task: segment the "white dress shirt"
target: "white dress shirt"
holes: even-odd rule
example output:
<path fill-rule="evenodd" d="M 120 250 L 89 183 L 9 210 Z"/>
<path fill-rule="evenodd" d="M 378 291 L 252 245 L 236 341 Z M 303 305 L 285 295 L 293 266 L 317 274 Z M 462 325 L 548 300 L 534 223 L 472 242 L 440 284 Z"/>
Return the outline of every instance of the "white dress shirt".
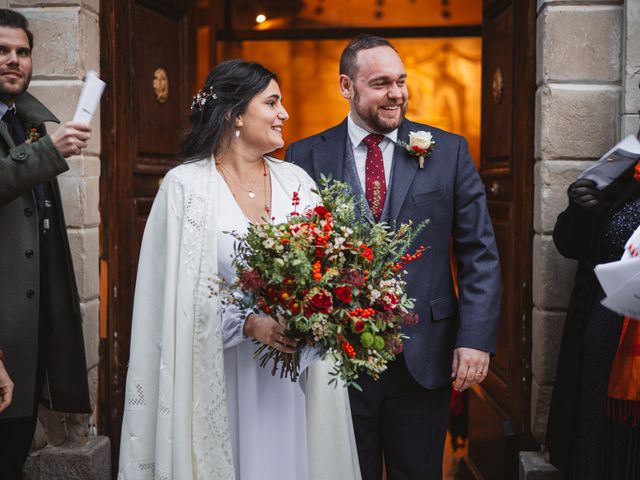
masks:
<path fill-rule="evenodd" d="M 353 149 L 356 168 L 363 192 L 366 192 L 366 186 L 365 179 L 367 148 L 363 141 L 364 138 L 371 133 L 357 125 L 353 121 L 350 112 L 348 118 L 348 135 Z M 380 142 L 379 146 L 382 152 L 383 158 L 386 185 L 388 189 L 390 177 L 395 143 L 397 140 L 398 130 L 396 129 L 384 135 L 385 138 Z"/>

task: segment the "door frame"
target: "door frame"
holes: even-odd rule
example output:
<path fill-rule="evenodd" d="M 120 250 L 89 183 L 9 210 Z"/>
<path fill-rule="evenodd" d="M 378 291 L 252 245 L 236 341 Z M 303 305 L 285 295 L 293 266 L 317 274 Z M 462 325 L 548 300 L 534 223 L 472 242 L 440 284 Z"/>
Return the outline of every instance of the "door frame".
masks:
<path fill-rule="evenodd" d="M 131 260 L 127 246 L 131 235 L 129 227 L 120 225 L 117 220 L 128 214 L 129 204 L 122 200 L 131 198 L 131 169 L 117 167 L 115 159 L 131 156 L 129 143 L 117 140 L 132 128 L 130 114 L 123 106 L 127 105 L 132 94 L 130 57 L 127 53 L 129 33 L 132 27 L 131 0 L 116 3 L 110 0 L 100 0 L 101 62 L 102 75 L 112 87 L 106 90 L 102 101 L 101 118 L 102 157 L 100 187 L 101 228 L 100 233 L 101 285 L 100 364 L 98 399 L 98 426 L 100 432 L 111 437 L 113 466 L 117 465 L 117 459 L 125 382 L 120 372 L 125 371 L 122 342 L 129 342 L 129 338 L 117 337 L 124 323 L 130 323 L 133 285 L 124 286 L 121 280 L 131 276 Z M 521 78 L 525 94 L 519 95 L 514 106 L 522 115 L 515 114 L 514 137 L 514 155 L 522 165 L 515 173 L 514 180 L 521 188 L 523 210 L 517 217 L 522 234 L 514 247 L 518 249 L 521 261 L 513 275 L 515 285 L 522 285 L 518 300 L 522 312 L 521 337 L 517 339 L 522 358 L 511 381 L 517 385 L 515 451 L 536 448 L 530 431 L 531 387 L 531 353 L 533 202 L 533 161 L 535 66 L 535 37 L 536 17 L 534 0 L 517 0 L 516 7 L 514 47 L 526 52 L 520 62 L 516 57 L 514 78 Z M 196 52 L 195 30 L 200 26 L 210 27 L 209 38 L 212 45 L 208 60 L 215 65 L 218 41 L 332 39 L 349 39 L 359 34 L 372 32 L 390 39 L 397 38 L 459 37 L 482 36 L 482 26 L 403 28 L 356 28 L 255 31 L 233 30 L 230 6 L 233 0 L 182 0 L 189 5 L 188 21 L 193 25 L 188 44 L 191 52 Z M 189 90 L 196 91 L 196 79 L 194 74 Z M 496 5 L 505 4 L 502 0 L 484 0 Z M 195 57 L 192 53 L 191 64 L 196 72 Z"/>

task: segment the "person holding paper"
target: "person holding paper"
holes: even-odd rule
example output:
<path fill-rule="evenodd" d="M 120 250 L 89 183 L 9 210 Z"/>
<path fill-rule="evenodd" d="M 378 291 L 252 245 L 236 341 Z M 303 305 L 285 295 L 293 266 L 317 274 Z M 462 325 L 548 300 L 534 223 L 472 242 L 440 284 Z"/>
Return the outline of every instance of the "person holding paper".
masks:
<path fill-rule="evenodd" d="M 593 180 L 582 178 L 569 187 L 569 206 L 559 215 L 553 234 L 554 243 L 563 256 L 578 260 L 575 284 L 567 312 L 546 438 L 551 462 L 562 471 L 565 479 L 640 479 L 640 401 L 639 392 L 640 378 L 634 377 L 631 363 L 613 361 L 619 357 L 619 346 L 630 340 L 640 343 L 640 338 L 629 338 L 628 335 L 637 335 L 638 328 L 628 328 L 630 321 L 637 325 L 636 320 L 627 320 L 600 304 L 605 295 L 594 273 L 594 267 L 599 264 L 620 260 L 628 240 L 640 224 L 640 180 L 631 165 L 605 188 L 600 191 Z"/>
<path fill-rule="evenodd" d="M 91 413 L 79 301 L 60 195 L 56 177 L 70 168 L 65 158 L 80 154 L 87 144 L 92 128 L 86 123 L 67 122 L 50 135 L 45 134 L 44 121 L 59 121 L 48 109 L 26 91 L 31 80 L 33 37 L 24 16 L 12 10 L 0 9 L 0 347 L 3 353 L 2 364 L 9 378 L 2 378 L 2 400 L 13 400 L 0 413 L 0 462 L 3 480 L 21 479 L 23 464 L 29 451 L 36 424 L 37 407 L 40 399 L 45 397 L 47 407 L 58 411 L 80 413 Z"/>

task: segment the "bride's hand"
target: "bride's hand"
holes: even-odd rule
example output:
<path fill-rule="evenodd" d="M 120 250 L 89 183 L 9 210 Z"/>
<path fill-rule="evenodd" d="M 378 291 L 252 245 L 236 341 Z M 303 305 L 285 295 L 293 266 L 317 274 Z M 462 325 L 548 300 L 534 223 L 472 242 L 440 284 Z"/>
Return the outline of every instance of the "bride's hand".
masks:
<path fill-rule="evenodd" d="M 295 353 L 297 349 L 297 341 L 286 336 L 284 329 L 279 323 L 270 316 L 262 315 L 257 315 L 252 313 L 246 319 L 244 327 L 244 334 L 272 347 L 284 353 Z"/>

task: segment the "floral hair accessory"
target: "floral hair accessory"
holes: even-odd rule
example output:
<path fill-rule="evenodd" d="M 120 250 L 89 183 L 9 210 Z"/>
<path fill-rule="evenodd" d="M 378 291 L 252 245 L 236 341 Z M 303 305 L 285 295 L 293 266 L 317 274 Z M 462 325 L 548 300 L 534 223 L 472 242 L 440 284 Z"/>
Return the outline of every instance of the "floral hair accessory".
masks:
<path fill-rule="evenodd" d="M 218 97 L 214 91 L 213 86 L 209 86 L 198 91 L 194 97 L 191 106 L 191 111 L 201 111 L 204 107 L 208 99 L 211 98 L 214 100 L 218 98 Z"/>
<path fill-rule="evenodd" d="M 424 131 L 419 131 L 415 132 L 411 131 L 409 135 L 409 143 L 397 141 L 397 145 L 404 147 L 410 155 L 418 157 L 419 164 L 419 168 L 424 168 L 424 159 L 430 155 L 433 149 L 436 144 L 431 133 Z"/>

